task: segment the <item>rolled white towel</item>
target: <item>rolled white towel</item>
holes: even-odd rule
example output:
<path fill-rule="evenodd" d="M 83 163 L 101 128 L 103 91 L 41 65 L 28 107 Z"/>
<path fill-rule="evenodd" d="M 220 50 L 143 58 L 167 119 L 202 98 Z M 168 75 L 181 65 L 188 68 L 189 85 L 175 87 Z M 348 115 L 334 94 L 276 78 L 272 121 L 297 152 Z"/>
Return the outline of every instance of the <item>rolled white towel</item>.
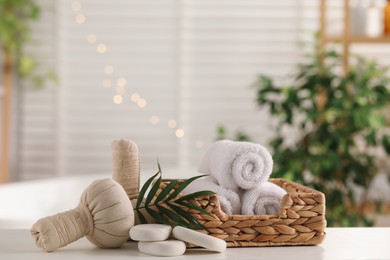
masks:
<path fill-rule="evenodd" d="M 260 184 L 256 187 L 250 190 L 245 191 L 241 194 L 241 198 L 242 206 L 241 211 L 243 215 L 261 215 L 265 214 L 270 215 L 274 215 L 278 214 L 278 213 L 283 196 L 288 193 L 286 191 L 277 185 L 270 182 L 265 182 Z"/>
<path fill-rule="evenodd" d="M 197 191 L 208 190 L 212 191 L 216 193 L 218 197 L 220 202 L 221 208 L 224 212 L 230 215 L 233 214 L 240 214 L 241 210 L 241 205 L 239 195 L 234 191 L 221 187 L 217 182 L 212 176 L 205 176 L 207 177 L 199 178 L 194 181 L 183 190 L 183 193 L 187 194 L 197 192 Z"/>
<path fill-rule="evenodd" d="M 272 156 L 264 146 L 258 144 L 247 142 L 236 142 L 228 140 L 222 140 L 216 142 L 207 149 L 198 168 L 198 172 L 210 174 L 216 179 L 218 184 L 224 188 L 236 191 L 238 194 L 239 188 L 246 189 L 251 189 L 260 183 L 266 181 L 272 172 L 273 164 Z"/>

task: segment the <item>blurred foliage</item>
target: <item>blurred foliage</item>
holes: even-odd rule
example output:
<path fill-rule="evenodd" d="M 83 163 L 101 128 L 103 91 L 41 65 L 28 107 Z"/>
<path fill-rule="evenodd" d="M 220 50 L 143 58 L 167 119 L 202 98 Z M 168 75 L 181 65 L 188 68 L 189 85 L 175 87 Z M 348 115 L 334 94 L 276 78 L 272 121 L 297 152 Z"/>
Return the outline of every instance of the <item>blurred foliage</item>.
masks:
<path fill-rule="evenodd" d="M 4 56 L 10 56 L 18 74 L 21 78 L 30 80 L 36 87 L 42 87 L 46 79 L 56 81 L 56 75 L 52 72 L 39 72 L 39 65 L 34 57 L 25 53 L 23 49 L 30 40 L 30 29 L 29 24 L 30 22 L 38 19 L 40 15 L 40 7 L 32 0 L 0 0 L 0 46 Z"/>
<path fill-rule="evenodd" d="M 229 138 L 227 135 L 227 131 L 225 126 L 221 125 L 217 127 L 217 140 L 232 139 L 239 141 L 249 141 L 252 139 L 244 132 L 239 130 L 234 133 L 233 138 Z"/>
<path fill-rule="evenodd" d="M 389 109 L 390 93 L 388 87 L 390 80 L 387 74 L 387 69 L 381 67 L 376 63 L 357 56 L 351 57 L 351 64 L 348 72 L 342 73 L 342 59 L 340 53 L 334 50 L 321 51 L 317 42 L 313 52 L 305 55 L 304 63 L 298 64 L 296 72 L 291 79 L 291 84 L 284 86 L 277 85 L 269 76 L 261 75 L 255 83 L 257 104 L 261 107 L 267 107 L 271 115 L 278 119 L 274 137 L 269 143 L 273 151 L 274 165 L 273 177 L 279 177 L 289 179 L 323 192 L 326 196 L 327 204 L 327 211 L 326 215 L 329 226 L 372 226 L 374 222 L 365 215 L 360 202 L 367 199 L 368 186 L 378 170 L 376 157 L 373 152 L 383 150 L 385 154 L 390 155 L 390 136 L 384 132 L 387 123 L 383 111 Z M 218 129 L 218 139 L 226 139 L 226 129 L 221 125 Z M 286 133 L 294 129 L 300 129 L 295 142 L 291 145 L 292 136 Z M 356 197 L 356 189 L 361 190 L 360 198 Z M 246 135 L 241 132 L 245 139 L 251 139 Z"/>
<path fill-rule="evenodd" d="M 389 80 L 386 69 L 378 66 L 375 62 L 366 60 L 361 57 L 353 56 L 349 70 L 345 73 L 341 73 L 342 60 L 340 54 L 333 50 L 321 51 L 317 43 L 314 49 L 314 54 L 306 55 L 304 64 L 300 64 L 290 86 L 277 86 L 271 78 L 263 75 L 259 77 L 255 85 L 257 92 L 256 98 L 258 105 L 268 107 L 271 115 L 279 119 L 275 137 L 271 140 L 270 145 L 273 150 L 275 165 L 273 177 L 281 177 L 293 180 L 321 191 L 326 195 L 327 203 L 327 218 L 329 226 L 369 226 L 374 223 L 363 213 L 360 205 L 354 195 L 353 187 L 357 187 L 363 192 L 362 200 L 366 199 L 369 184 L 374 176 L 378 171 L 373 150 L 383 149 L 385 153 L 390 154 L 390 136 L 385 134 L 383 130 L 387 124 L 382 110 L 389 105 L 390 93 L 388 88 Z M 291 145 L 286 142 L 292 138 L 282 133 L 283 129 L 289 129 L 289 127 L 299 128 L 299 135 L 296 142 Z"/>

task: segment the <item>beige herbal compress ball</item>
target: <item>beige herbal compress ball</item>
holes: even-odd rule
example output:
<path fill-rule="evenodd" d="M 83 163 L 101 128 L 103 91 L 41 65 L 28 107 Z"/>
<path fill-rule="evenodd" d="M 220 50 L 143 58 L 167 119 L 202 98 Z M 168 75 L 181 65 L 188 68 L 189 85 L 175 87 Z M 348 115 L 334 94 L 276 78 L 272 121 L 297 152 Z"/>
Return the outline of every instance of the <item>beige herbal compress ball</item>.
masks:
<path fill-rule="evenodd" d="M 38 247 L 42 248 L 46 251 L 53 251 L 70 243 L 84 236 L 95 245 L 101 248 L 117 248 L 123 245 L 129 238 L 129 230 L 134 224 L 134 214 L 132 205 L 124 189 L 115 181 L 111 179 L 101 179 L 91 183 L 82 194 L 79 205 L 74 209 L 41 219 L 36 222 L 31 229 L 31 233 Z"/>

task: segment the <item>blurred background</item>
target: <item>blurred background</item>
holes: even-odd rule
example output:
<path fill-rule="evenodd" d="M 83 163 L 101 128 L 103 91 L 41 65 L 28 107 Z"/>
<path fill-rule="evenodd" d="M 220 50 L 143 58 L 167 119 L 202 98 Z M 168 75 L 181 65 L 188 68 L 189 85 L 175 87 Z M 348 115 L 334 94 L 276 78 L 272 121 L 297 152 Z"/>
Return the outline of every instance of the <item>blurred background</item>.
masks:
<path fill-rule="evenodd" d="M 141 159 L 141 173 L 144 178 L 156 173 L 158 157 L 166 177 L 181 178 L 196 175 L 196 167 L 206 147 L 219 138 L 247 140 L 264 144 L 274 155 L 276 166 L 275 177 L 288 178 L 323 191 L 328 198 L 330 225 L 390 225 L 387 215 L 390 200 L 389 165 L 390 140 L 387 135 L 389 99 L 388 76 L 379 66 L 390 66 L 390 8 L 387 1 L 291 0 L 268 1 L 262 0 L 117 0 L 113 1 L 59 0 L 2 0 L 0 4 L 0 63 L 1 145 L 0 226 L 19 227 L 30 223 L 31 218 L 56 211 L 76 201 L 81 191 L 92 178 L 111 175 L 111 141 L 117 139 L 130 139 L 138 143 Z M 306 109 L 303 100 L 314 101 L 310 111 Z M 24 203 L 25 213 L 15 208 L 17 203 Z M 41 191 L 50 192 L 50 196 L 39 197 Z M 286 157 L 299 165 L 286 163 Z M 314 165 L 303 164 L 303 157 Z M 338 116 L 342 117 L 342 127 L 337 120 Z M 317 139 L 304 138 L 318 134 Z M 333 140 L 328 146 L 323 140 Z M 297 125 L 307 121 L 307 126 Z"/>

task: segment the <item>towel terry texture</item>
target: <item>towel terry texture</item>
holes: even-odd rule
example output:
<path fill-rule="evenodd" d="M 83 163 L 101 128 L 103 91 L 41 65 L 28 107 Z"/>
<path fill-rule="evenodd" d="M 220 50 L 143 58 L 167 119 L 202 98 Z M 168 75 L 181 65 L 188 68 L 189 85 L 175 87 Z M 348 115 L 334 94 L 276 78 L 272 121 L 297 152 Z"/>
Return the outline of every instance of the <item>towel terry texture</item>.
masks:
<path fill-rule="evenodd" d="M 211 145 L 206 151 L 198 168 L 198 172 L 210 174 L 210 176 L 198 179 L 191 183 L 184 191 L 186 193 L 191 193 L 202 190 L 210 190 L 214 192 L 218 195 L 221 205 L 222 210 L 228 214 L 242 214 L 246 215 L 263 214 L 277 214 L 279 209 L 281 200 L 286 193 L 286 191 L 274 184 L 267 181 L 272 171 L 273 165 L 272 157 L 265 147 L 258 144 L 247 142 L 236 142 L 228 140 L 221 140 Z"/>
<path fill-rule="evenodd" d="M 228 140 L 221 140 L 211 145 L 205 153 L 198 168 L 199 172 L 212 175 L 222 187 L 238 192 L 239 188 L 246 189 L 250 189 L 256 186 L 258 183 L 266 181 L 269 177 L 272 171 L 273 163 L 272 157 L 266 148 L 258 144 L 247 142 L 236 142 Z"/>
<path fill-rule="evenodd" d="M 241 206 L 239 194 L 232 190 L 230 190 L 218 184 L 217 180 L 212 176 L 208 176 L 201 178 L 194 181 L 183 190 L 184 193 L 193 193 L 202 190 L 209 190 L 214 192 L 218 195 L 220 202 L 221 207 L 224 212 L 230 215 L 233 214 L 240 214 L 241 210 Z"/>
<path fill-rule="evenodd" d="M 242 203 L 241 214 L 246 215 L 261 215 L 265 214 L 270 215 L 275 215 L 279 213 L 280 203 L 283 197 L 286 193 L 286 191 L 280 187 L 270 182 L 259 183 L 257 187 L 242 193 L 241 199 Z"/>

